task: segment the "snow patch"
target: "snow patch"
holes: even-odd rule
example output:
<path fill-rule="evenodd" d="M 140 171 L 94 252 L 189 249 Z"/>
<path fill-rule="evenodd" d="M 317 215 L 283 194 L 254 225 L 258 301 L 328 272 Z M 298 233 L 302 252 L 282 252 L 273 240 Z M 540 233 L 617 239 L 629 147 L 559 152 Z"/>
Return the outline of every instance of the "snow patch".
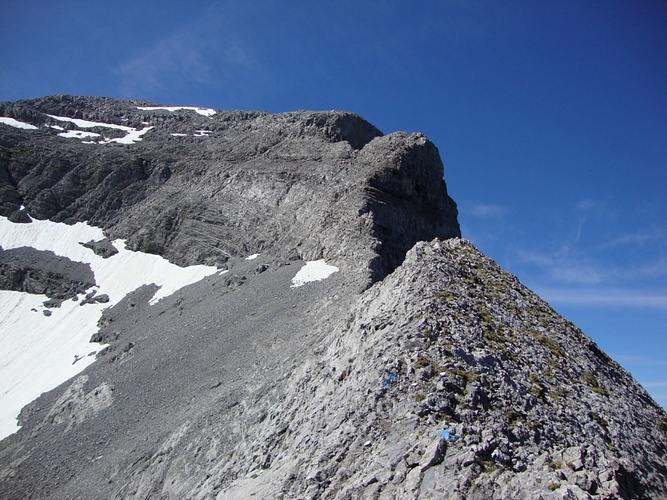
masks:
<path fill-rule="evenodd" d="M 327 264 L 324 259 L 313 261 L 307 261 L 303 267 L 299 270 L 292 280 L 292 288 L 301 286 L 309 282 L 318 281 L 328 278 L 332 274 L 339 271 L 339 268 L 335 266 Z"/>
<path fill-rule="evenodd" d="M 213 131 L 205 130 L 196 130 L 194 136 L 195 137 L 208 137 L 212 132 Z"/>
<path fill-rule="evenodd" d="M 142 140 L 142 136 L 154 127 L 150 126 L 143 129 L 139 130 L 134 129 L 128 133 L 125 137 L 121 138 L 106 139 L 105 141 L 100 141 L 100 143 L 105 143 L 114 142 L 124 144 L 133 144 L 137 142 Z"/>
<path fill-rule="evenodd" d="M 178 106 L 169 107 L 163 106 L 156 107 L 137 107 L 138 109 L 150 111 L 155 110 L 165 110 L 171 112 L 181 110 L 192 110 L 201 115 L 209 117 L 209 118 L 215 114 L 216 114 L 216 110 L 205 108 L 198 107 Z"/>
<path fill-rule="evenodd" d="M 113 124 L 109 124 L 101 122 L 94 122 L 86 120 L 80 119 L 76 119 L 65 117 L 61 117 L 53 115 L 46 115 L 56 120 L 66 122 L 70 122 L 74 124 L 80 128 L 88 128 L 99 127 L 117 129 L 122 130 L 127 132 L 135 130 L 134 128 L 127 126 Z"/>
<path fill-rule="evenodd" d="M 71 122 L 79 128 L 87 128 L 100 127 L 121 130 L 127 133 L 123 138 L 105 138 L 97 142 L 100 144 L 106 144 L 114 142 L 124 144 L 133 144 L 141 140 L 143 135 L 154 127 L 146 127 L 142 129 L 138 129 L 128 126 L 104 123 L 58 116 L 52 115 L 46 115 L 58 121 Z M 73 138 L 85 138 L 92 137 L 91 132 L 69 131 L 69 132 L 58 134 L 59 136 Z M 86 143 L 91 143 L 91 141 L 86 141 Z M 98 133 L 93 135 L 99 136 Z M 55 128 L 58 126 L 51 126 Z"/>
<path fill-rule="evenodd" d="M 0 291 L 0 439 L 17 431 L 16 417 L 21 408 L 44 392 L 52 389 L 81 371 L 95 360 L 95 354 L 105 346 L 89 342 L 91 337 L 98 329 L 97 324 L 104 309 L 115 305 L 129 293 L 143 285 L 154 283 L 160 287 L 150 301 L 151 305 L 184 287 L 219 271 L 214 267 L 200 265 L 183 268 L 175 265 L 160 256 L 127 250 L 123 240 L 112 241 L 118 252 L 105 260 L 80 243 L 104 239 L 104 232 L 99 228 L 80 222 L 71 226 L 46 220 L 34 220 L 28 224 L 15 224 L 0 216 L 0 245 L 4 250 L 28 246 L 40 250 L 51 250 L 57 255 L 90 265 L 98 285 L 86 291 L 109 295 L 109 302 L 80 305 L 84 295 L 77 301 L 64 301 L 60 308 L 50 309 L 51 316 L 43 315 L 45 296 L 9 291 Z"/>
<path fill-rule="evenodd" d="M 253 260 L 259 257 L 261 255 L 258 253 L 256 253 L 244 258 L 248 261 Z"/>
<path fill-rule="evenodd" d="M 13 118 L 5 117 L 0 117 L 0 123 L 2 123 L 16 128 L 23 129 L 27 129 L 32 130 L 39 128 L 29 123 L 22 122 Z"/>

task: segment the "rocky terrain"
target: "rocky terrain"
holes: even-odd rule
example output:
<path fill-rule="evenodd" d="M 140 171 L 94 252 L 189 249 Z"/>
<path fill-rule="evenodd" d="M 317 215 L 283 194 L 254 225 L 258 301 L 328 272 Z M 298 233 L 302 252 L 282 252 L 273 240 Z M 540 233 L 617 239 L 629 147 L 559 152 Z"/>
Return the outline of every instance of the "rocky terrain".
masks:
<path fill-rule="evenodd" d="M 93 340 L 107 346 L 83 372 L 23 408 L 19 431 L 0 441 L 0 498 L 667 498 L 667 415 L 634 379 L 579 330 L 460 236 L 455 203 L 448 196 L 438 149 L 422 134 L 384 134 L 355 114 L 336 112 L 267 113 L 162 107 L 148 102 L 63 96 L 0 104 L 0 206 L 0 214 L 17 224 L 31 224 L 31 218 L 67 223 L 85 221 L 104 230 L 107 239 L 83 242 L 90 251 L 107 257 L 117 251 L 111 241 L 122 237 L 133 250 L 159 254 L 180 265 L 207 264 L 223 269 L 151 305 L 155 285 L 143 285 L 104 312 Z M 27 247 L 0 251 L 0 288 L 43 295 L 59 302 L 84 293 L 96 279 L 85 265 Z M 320 259 L 340 269 L 327 278 L 295 287 L 292 280 L 305 263 Z"/>

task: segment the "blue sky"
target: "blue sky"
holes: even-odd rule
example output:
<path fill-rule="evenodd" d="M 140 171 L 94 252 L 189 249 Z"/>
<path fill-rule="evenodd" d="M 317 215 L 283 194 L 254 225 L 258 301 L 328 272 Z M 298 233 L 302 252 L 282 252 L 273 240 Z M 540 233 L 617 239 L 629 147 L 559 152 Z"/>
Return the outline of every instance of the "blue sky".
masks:
<path fill-rule="evenodd" d="M 112 2 L 0 0 L 0 101 L 62 93 L 144 99 L 165 104 L 273 111 L 346 109 L 362 115 L 386 133 L 399 130 L 424 132 L 440 149 L 450 193 L 458 203 L 463 235 L 551 303 L 556 310 L 579 326 L 638 379 L 663 407 L 667 407 L 667 84 L 667 2 L 643 0 L 477 1 L 276 1 Z"/>

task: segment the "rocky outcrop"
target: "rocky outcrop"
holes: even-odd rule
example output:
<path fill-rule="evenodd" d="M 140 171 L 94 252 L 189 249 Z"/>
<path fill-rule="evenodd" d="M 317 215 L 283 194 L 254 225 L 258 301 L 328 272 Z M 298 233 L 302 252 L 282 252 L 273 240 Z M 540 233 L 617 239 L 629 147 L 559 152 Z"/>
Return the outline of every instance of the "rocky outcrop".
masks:
<path fill-rule="evenodd" d="M 35 294 L 44 294 L 50 298 L 62 300 L 73 297 L 84 292 L 95 285 L 94 275 L 88 265 L 59 256 L 49 251 L 39 251 L 29 247 L 5 250 L 0 247 L 0 290 L 7 290 L 20 291 Z"/>
<path fill-rule="evenodd" d="M 354 114 L 335 112 L 267 113 L 153 109 L 145 102 L 56 96 L 0 105 L 0 114 L 33 124 L 36 130 L 0 125 L 0 207 L 12 220 L 29 223 L 31 216 L 70 222 L 85 220 L 103 227 L 110 238 L 125 237 L 133 248 L 162 254 L 179 263 L 214 263 L 227 268 L 150 305 L 155 286 L 140 287 L 104 313 L 93 340 L 108 346 L 80 376 L 41 396 L 21 411 L 21 430 L 0 442 L 0 498 L 135 498 L 568 498 L 667 498 L 667 415 L 634 379 L 576 327 L 459 235 L 455 203 L 448 197 L 437 147 L 421 134 L 383 134 Z M 304 261 L 323 258 L 341 269 L 324 280 L 291 287 Z M 111 141 L 132 131 L 98 125 L 85 128 L 101 135 L 72 138 L 57 134 L 84 130 L 79 122 L 58 120 L 48 115 L 148 130 L 133 144 Z M 103 256 L 110 252 L 109 243 L 80 242 Z"/>

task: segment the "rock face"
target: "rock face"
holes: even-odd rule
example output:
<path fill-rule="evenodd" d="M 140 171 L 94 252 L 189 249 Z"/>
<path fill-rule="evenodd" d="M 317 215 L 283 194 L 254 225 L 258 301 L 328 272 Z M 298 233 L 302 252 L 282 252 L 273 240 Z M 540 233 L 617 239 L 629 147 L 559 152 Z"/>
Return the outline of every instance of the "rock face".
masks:
<path fill-rule="evenodd" d="M 95 285 L 94 275 L 89 266 L 57 256 L 53 252 L 39 251 L 26 247 L 4 251 L 0 247 L 0 289 L 19 291 L 36 294 L 43 294 L 53 299 L 67 299 L 84 292 Z"/>
<path fill-rule="evenodd" d="M 667 415 L 629 375 L 581 332 L 460 236 L 455 203 L 448 197 L 438 150 L 423 134 L 384 134 L 354 114 L 336 112 L 279 114 L 156 108 L 148 102 L 56 96 L 0 105 L 0 115 L 38 127 L 21 129 L 0 123 L 0 208 L 13 221 L 29 223 L 31 217 L 67 222 L 86 221 L 104 228 L 108 238 L 126 238 L 133 249 L 158 253 L 180 264 L 209 263 L 228 268 L 149 306 L 154 287 L 142 287 L 105 312 L 94 340 L 110 345 L 82 375 L 41 396 L 20 413 L 21 430 L 0 442 L 0 498 L 415 498 L 667 498 Z M 341 269 L 325 280 L 290 288 L 291 279 L 306 261 L 322 258 Z M 40 256 L 41 268 L 62 283 L 84 282 L 85 269 Z M 35 254 L 26 248 L 2 258 L 3 265 L 25 270 Z M 110 245 L 87 245 L 104 256 Z M 6 288 L 29 290 L 6 278 Z"/>
<path fill-rule="evenodd" d="M 209 117 L 190 110 L 138 109 L 149 103 L 58 96 L 30 101 L 0 104 L 0 115 L 41 125 L 39 130 L 23 130 L 4 126 L 0 140 L 0 213 L 17 221 L 27 221 L 25 211 L 35 218 L 66 222 L 84 221 L 107 230 L 110 237 L 127 239 L 130 249 L 160 254 L 179 264 L 223 264 L 230 258 L 271 250 L 279 258 L 325 259 L 344 266 L 352 265 L 367 285 L 385 276 L 399 265 L 405 252 L 418 240 L 460 236 L 455 204 L 447 194 L 441 161 L 436 147 L 422 135 L 398 133 L 385 135 L 355 114 L 300 112 L 276 115 L 254 112 L 219 112 Z M 130 145 L 106 142 L 107 130 L 116 135 L 128 132 L 103 126 L 117 124 L 132 129 L 152 127 L 142 140 Z M 74 128 L 76 123 L 61 120 L 65 117 L 97 124 L 81 128 L 100 137 L 64 138 L 62 127 Z"/>

